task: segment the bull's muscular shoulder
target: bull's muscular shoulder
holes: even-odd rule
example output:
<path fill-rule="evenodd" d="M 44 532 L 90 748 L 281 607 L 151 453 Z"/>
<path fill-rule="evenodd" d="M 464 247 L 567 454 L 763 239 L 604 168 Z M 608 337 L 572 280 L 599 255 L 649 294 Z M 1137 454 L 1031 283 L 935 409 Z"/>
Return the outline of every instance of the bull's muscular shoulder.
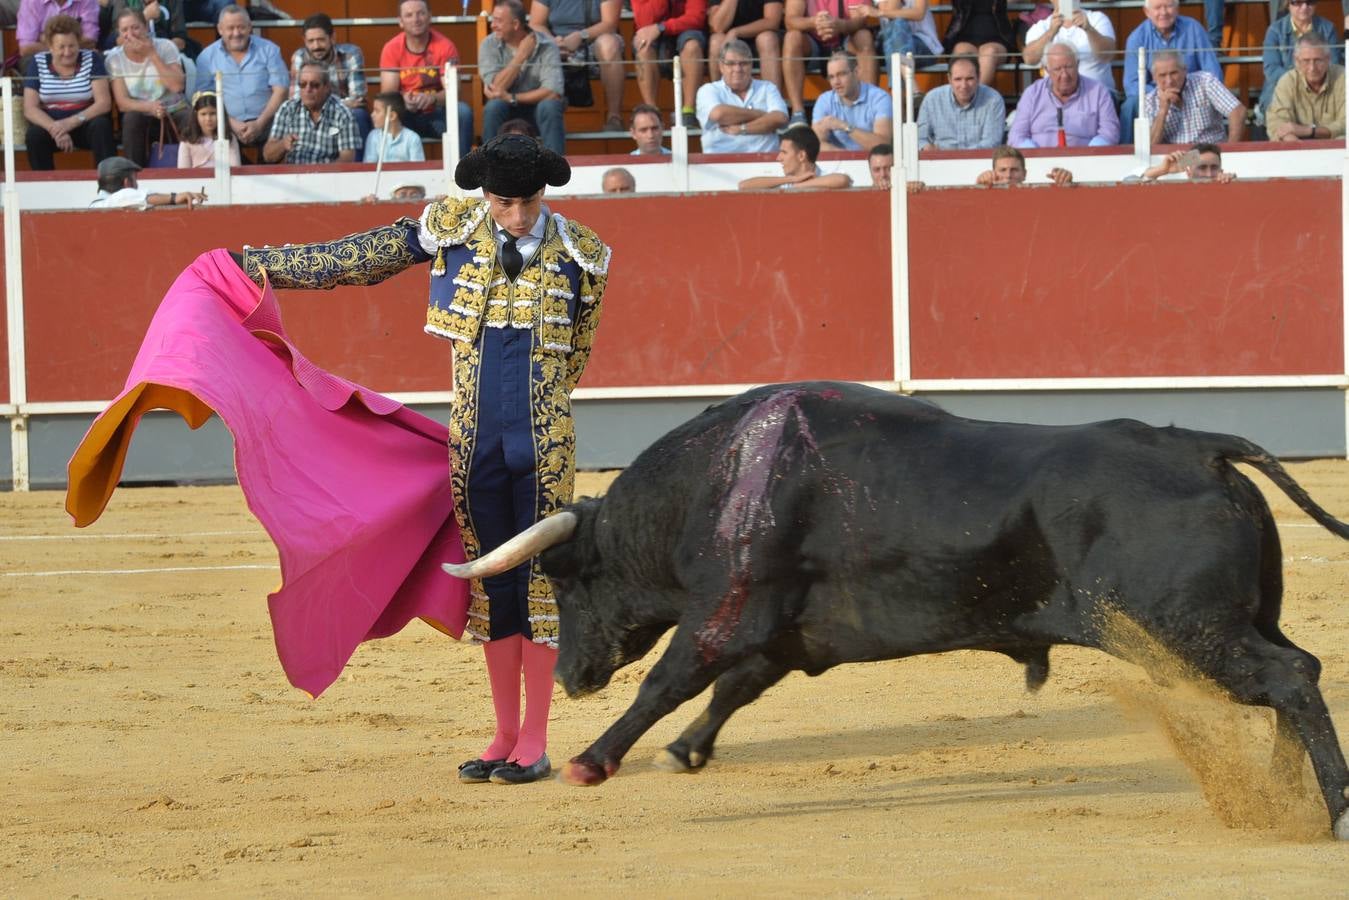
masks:
<path fill-rule="evenodd" d="M 446 198 L 431 203 L 425 208 L 419 221 L 420 236 L 424 244 L 442 247 L 465 244 L 487 214 L 487 202 L 482 199 L 464 199 Z"/>
<path fill-rule="evenodd" d="M 602 242 L 596 233 L 586 226 L 555 213 L 553 217 L 558 229 L 559 235 L 569 255 L 581 268 L 595 276 L 606 276 L 611 254 L 611 248 Z"/>

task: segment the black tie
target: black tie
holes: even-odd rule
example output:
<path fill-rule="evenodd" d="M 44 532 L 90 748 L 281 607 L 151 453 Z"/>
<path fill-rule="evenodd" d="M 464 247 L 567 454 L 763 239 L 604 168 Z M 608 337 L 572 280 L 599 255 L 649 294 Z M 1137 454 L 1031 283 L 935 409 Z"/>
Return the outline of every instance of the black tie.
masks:
<path fill-rule="evenodd" d="M 514 281 L 523 267 L 523 258 L 517 246 L 517 237 L 508 234 L 501 249 L 500 256 L 504 272 L 510 281 Z"/>

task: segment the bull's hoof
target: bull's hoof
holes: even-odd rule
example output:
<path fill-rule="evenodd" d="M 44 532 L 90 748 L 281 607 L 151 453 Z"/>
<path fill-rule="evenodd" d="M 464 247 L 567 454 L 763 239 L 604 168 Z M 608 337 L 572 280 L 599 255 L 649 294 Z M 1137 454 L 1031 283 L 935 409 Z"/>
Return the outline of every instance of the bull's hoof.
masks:
<path fill-rule="evenodd" d="M 609 776 L 604 767 L 599 764 L 589 760 L 578 757 L 568 762 L 563 768 L 561 775 L 562 780 L 569 784 L 581 786 L 593 786 L 603 783 Z"/>
<path fill-rule="evenodd" d="M 687 759 L 682 755 L 667 748 L 657 755 L 654 761 L 654 765 L 663 771 L 676 774 L 696 772 L 700 770 L 705 761 L 701 755 L 696 753 L 690 753 Z"/>
<path fill-rule="evenodd" d="M 1337 840 L 1349 841 L 1349 811 L 1345 811 L 1339 818 L 1335 824 L 1332 832 Z"/>

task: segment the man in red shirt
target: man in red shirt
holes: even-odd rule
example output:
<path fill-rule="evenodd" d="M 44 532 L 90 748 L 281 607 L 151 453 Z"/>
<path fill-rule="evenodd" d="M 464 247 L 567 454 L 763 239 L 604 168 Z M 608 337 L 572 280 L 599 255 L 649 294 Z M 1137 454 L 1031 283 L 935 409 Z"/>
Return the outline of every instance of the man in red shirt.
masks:
<path fill-rule="evenodd" d="M 450 38 L 430 27 L 430 14 L 427 0 L 402 0 L 399 7 L 400 33 L 385 44 L 380 53 L 380 92 L 401 92 L 407 108 L 402 124 L 423 137 L 440 137 L 446 129 L 445 93 L 442 81 L 445 63 L 459 62 L 459 52 Z M 472 106 L 460 99 L 457 112 L 461 154 L 466 154 L 471 146 L 473 134 Z"/>
<path fill-rule="evenodd" d="M 683 79 L 680 115 L 689 128 L 698 127 L 695 111 L 697 90 L 703 79 L 703 61 L 707 56 L 707 0 L 630 0 L 636 27 L 633 41 L 639 87 L 644 103 L 657 106 L 660 61 L 679 57 Z"/>

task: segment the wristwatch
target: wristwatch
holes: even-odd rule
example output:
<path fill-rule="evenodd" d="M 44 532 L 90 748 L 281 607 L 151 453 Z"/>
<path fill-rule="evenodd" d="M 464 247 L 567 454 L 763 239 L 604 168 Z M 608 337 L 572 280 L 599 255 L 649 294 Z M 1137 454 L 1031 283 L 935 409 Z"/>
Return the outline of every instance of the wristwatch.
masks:
<path fill-rule="evenodd" d="M 741 123 L 739 127 L 739 134 L 744 135 L 748 133 L 747 123 Z"/>
<path fill-rule="evenodd" d="M 517 97 L 515 93 L 509 93 L 509 104 L 513 107 L 517 105 Z"/>
<path fill-rule="evenodd" d="M 591 42 L 591 38 L 587 28 L 583 28 L 580 32 L 580 36 L 583 44 L 589 45 Z"/>
<path fill-rule="evenodd" d="M 656 26 L 660 35 L 664 35 L 666 33 L 667 27 L 665 22 L 657 22 Z"/>

